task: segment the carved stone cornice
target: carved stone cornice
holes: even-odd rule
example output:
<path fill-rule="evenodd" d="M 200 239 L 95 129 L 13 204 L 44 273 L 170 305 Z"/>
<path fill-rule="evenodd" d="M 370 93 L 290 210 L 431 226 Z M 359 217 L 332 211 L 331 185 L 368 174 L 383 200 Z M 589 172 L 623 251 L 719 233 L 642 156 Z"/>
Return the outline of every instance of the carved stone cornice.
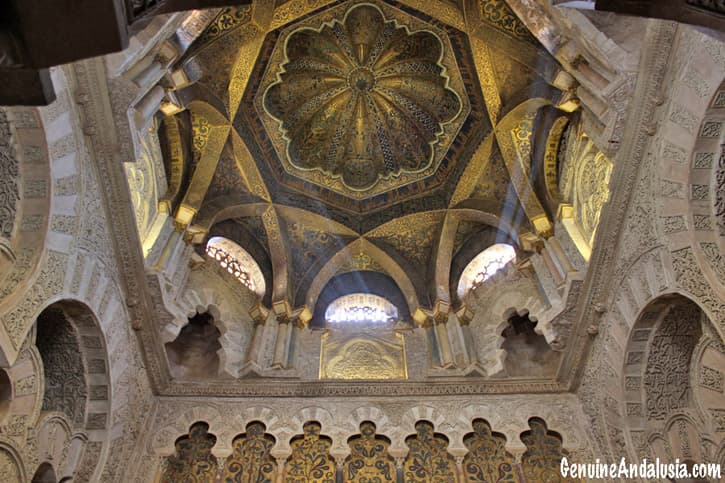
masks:
<path fill-rule="evenodd" d="M 445 382 L 439 380 L 420 382 L 352 381 L 301 381 L 285 380 L 284 385 L 277 380 L 229 381 L 212 382 L 201 384 L 178 383 L 173 382 L 163 388 L 160 396 L 239 397 L 325 397 L 418 396 L 474 395 L 493 394 L 558 393 L 568 392 L 567 384 L 556 381 L 527 380 L 507 381 L 487 381 L 462 378 L 447 378 Z"/>

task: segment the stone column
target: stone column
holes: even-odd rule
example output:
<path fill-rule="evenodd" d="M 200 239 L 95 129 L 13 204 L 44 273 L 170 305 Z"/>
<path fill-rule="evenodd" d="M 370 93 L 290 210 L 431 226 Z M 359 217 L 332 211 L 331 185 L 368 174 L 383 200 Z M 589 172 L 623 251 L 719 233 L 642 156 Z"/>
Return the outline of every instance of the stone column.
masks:
<path fill-rule="evenodd" d="M 289 316 L 285 314 L 281 314 L 276 317 L 278 323 L 273 356 L 272 368 L 277 369 L 282 369 L 287 368 L 288 362 L 290 336 L 291 334 L 291 320 Z"/>
<path fill-rule="evenodd" d="M 281 457 L 276 457 L 277 465 L 278 466 L 277 470 L 277 474 L 276 483 L 283 483 L 284 481 L 285 464 L 288 456 L 283 456 Z"/>
<path fill-rule="evenodd" d="M 155 268 L 160 271 L 166 271 L 169 265 L 177 244 L 182 238 L 182 232 L 176 226 L 174 230 L 167 239 L 164 247 L 154 267 Z"/>
<path fill-rule="evenodd" d="M 292 368 L 294 365 L 294 360 L 296 357 L 296 351 L 302 331 L 307 328 L 307 323 L 299 314 L 299 312 L 295 312 L 295 315 L 291 319 L 291 324 L 288 330 L 287 355 L 288 365 Z"/>
<path fill-rule="evenodd" d="M 269 311 L 259 304 L 250 311 L 250 315 L 252 316 L 254 327 L 254 333 L 247 354 L 245 363 L 258 365 L 261 351 L 261 347 L 263 343 L 263 339 L 265 324 Z"/>
<path fill-rule="evenodd" d="M 134 109 L 134 115 L 135 127 L 140 130 L 145 130 L 158 110 L 166 93 L 162 87 L 157 85 L 150 90 L 136 105 Z"/>
<path fill-rule="evenodd" d="M 335 482 L 343 482 L 345 476 L 344 471 L 344 467 L 345 459 L 350 452 L 346 453 L 338 451 L 331 451 L 331 455 L 334 461 L 335 467 Z"/>
<path fill-rule="evenodd" d="M 449 368 L 454 366 L 454 364 L 450 340 L 448 335 L 447 326 L 448 317 L 447 314 L 439 313 L 434 316 L 433 321 L 440 358 L 440 365 L 445 368 Z"/>
<path fill-rule="evenodd" d="M 564 275 L 554 259 L 548 248 L 546 246 L 541 248 L 540 254 L 543 259 L 553 278 L 556 285 L 559 286 L 564 283 Z"/>
<path fill-rule="evenodd" d="M 457 473 L 458 473 L 458 481 L 462 482 L 466 481 L 464 468 L 463 465 L 464 456 L 461 456 L 457 455 L 455 457 Z"/>
<path fill-rule="evenodd" d="M 395 464 L 397 476 L 396 481 L 404 481 L 405 471 L 405 459 L 404 455 L 399 457 L 395 457 Z"/>
<path fill-rule="evenodd" d="M 475 314 L 464 304 L 456 314 L 461 331 L 469 366 L 478 362 L 478 356 L 474 342 L 473 336 L 471 332 L 470 324 Z"/>
<path fill-rule="evenodd" d="M 576 271 L 569 259 L 565 253 L 558 239 L 553 236 L 546 240 L 546 246 L 548 247 L 559 262 L 559 263 L 565 277 L 567 273 Z"/>

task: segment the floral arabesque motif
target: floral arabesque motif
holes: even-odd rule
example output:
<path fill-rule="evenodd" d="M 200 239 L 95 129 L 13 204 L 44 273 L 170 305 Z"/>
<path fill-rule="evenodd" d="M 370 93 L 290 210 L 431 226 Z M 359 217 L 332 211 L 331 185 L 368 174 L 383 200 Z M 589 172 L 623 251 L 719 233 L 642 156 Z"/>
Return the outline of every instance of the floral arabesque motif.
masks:
<path fill-rule="evenodd" d="M 456 464 L 453 456 L 447 452 L 448 440 L 441 434 L 435 433 L 433 425 L 426 421 L 419 421 L 415 426 L 416 434 L 408 437 L 405 442 L 410 449 L 404 463 L 404 483 L 458 483 Z"/>
<path fill-rule="evenodd" d="M 376 428 L 373 422 L 365 421 L 360 426 L 360 435 L 351 438 L 348 442 L 351 452 L 344 464 L 344 482 L 358 483 L 395 481 L 396 476 L 394 459 L 387 453 L 391 442 L 386 438 L 375 434 Z"/>
<path fill-rule="evenodd" d="M 303 427 L 304 436 L 294 438 L 290 444 L 292 452 L 285 465 L 285 483 L 335 483 L 335 463 L 329 452 L 332 444 L 331 438 L 320 435 L 321 427 L 318 422 L 307 422 Z"/>
<path fill-rule="evenodd" d="M 227 460 L 222 481 L 226 483 L 240 482 L 247 483 L 271 483 L 276 482 L 276 462 L 270 451 L 276 442 L 273 437 L 265 433 L 266 427 L 261 422 L 252 422 L 247 426 L 246 433 L 235 439 L 233 443 L 233 453 Z"/>

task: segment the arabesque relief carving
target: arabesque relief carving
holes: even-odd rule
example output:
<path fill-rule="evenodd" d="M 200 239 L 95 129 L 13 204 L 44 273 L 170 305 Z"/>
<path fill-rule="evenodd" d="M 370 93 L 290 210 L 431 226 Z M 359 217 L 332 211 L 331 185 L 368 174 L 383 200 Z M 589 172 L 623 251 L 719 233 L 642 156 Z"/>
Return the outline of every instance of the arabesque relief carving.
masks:
<path fill-rule="evenodd" d="M 80 425 L 84 423 L 88 393 L 80 347 L 79 338 L 61 310 L 52 308 L 44 311 L 39 318 L 36 345 L 43 361 L 45 380 L 45 390 L 43 400 L 43 409 L 47 411 L 59 411 L 63 413 L 75 424 Z"/>
<path fill-rule="evenodd" d="M 672 308 L 664 318 L 651 341 L 644 378 L 644 387 L 647 395 L 646 410 L 648 419 L 663 420 L 673 411 L 688 405 L 691 391 L 689 369 L 693 350 L 701 335 L 700 319 L 701 313 L 694 305 L 679 305 Z"/>
<path fill-rule="evenodd" d="M 19 199 L 18 182 L 19 175 L 18 162 L 14 148 L 11 142 L 11 137 L 10 126 L 5 111 L 0 108 L 0 237 L 9 240 L 12 234 L 16 215 L 16 205 Z"/>

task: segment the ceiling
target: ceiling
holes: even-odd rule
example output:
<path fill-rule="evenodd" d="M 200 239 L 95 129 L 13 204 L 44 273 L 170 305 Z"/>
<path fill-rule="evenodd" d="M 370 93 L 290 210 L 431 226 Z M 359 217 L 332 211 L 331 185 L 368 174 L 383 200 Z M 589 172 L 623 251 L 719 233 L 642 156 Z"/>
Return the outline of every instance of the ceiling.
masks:
<path fill-rule="evenodd" d="M 224 9 L 178 63 L 192 83 L 176 93 L 187 109 L 165 119 L 161 131 L 171 203 L 177 222 L 188 228 L 197 244 L 216 234 L 235 240 L 258 260 L 267 281 L 266 302 L 285 300 L 293 306 L 311 305 L 327 283 L 336 275 L 362 269 L 389 275 L 405 293 L 410 307 L 431 306 L 438 300 L 456 300 L 449 277 L 472 257 L 481 240 L 506 241 L 523 250 L 523 239 L 549 234 L 554 210 L 542 180 L 546 147 L 552 124 L 567 114 L 553 107 L 562 93 L 552 85 L 559 67 L 502 0 L 404 0 L 345 1 L 275 2 L 270 29 L 260 30 L 254 5 Z"/>

